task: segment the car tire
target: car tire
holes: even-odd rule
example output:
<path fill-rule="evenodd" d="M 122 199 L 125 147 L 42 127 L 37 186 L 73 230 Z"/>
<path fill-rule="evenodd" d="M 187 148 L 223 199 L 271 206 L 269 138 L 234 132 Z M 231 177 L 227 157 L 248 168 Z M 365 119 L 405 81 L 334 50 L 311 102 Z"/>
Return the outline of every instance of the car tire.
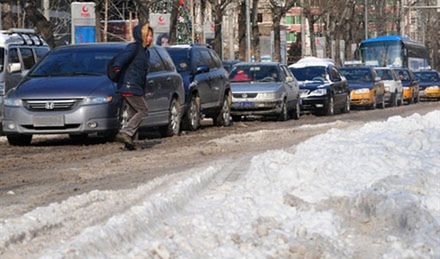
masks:
<path fill-rule="evenodd" d="M 12 135 L 8 135 L 6 136 L 9 144 L 15 146 L 29 146 L 32 140 L 32 135 L 14 134 Z"/>
<path fill-rule="evenodd" d="M 228 93 L 224 95 L 222 107 L 219 113 L 216 117 L 214 121 L 216 126 L 225 126 L 225 127 L 233 125 L 232 124 L 231 113 L 232 99 L 232 95 L 229 93 Z"/>
<path fill-rule="evenodd" d="M 378 106 L 380 109 L 384 109 L 386 104 L 385 103 L 385 98 L 383 94 L 380 99 L 381 100 Z"/>
<path fill-rule="evenodd" d="M 287 101 L 285 98 L 282 103 L 281 113 L 279 114 L 278 119 L 280 121 L 287 121 L 289 118 L 289 114 L 288 110 Z"/>
<path fill-rule="evenodd" d="M 197 130 L 200 126 L 201 115 L 200 106 L 200 97 L 196 94 L 192 94 L 191 98 L 188 111 L 185 116 L 182 122 L 183 122 L 183 128 L 186 130 L 193 131 Z"/>
<path fill-rule="evenodd" d="M 295 108 L 293 109 L 292 113 L 292 117 L 294 120 L 298 120 L 300 117 L 301 113 L 300 106 L 300 102 L 299 97 L 296 102 Z"/>
<path fill-rule="evenodd" d="M 344 112 L 342 113 L 349 113 L 351 109 L 351 103 L 350 96 L 351 95 L 347 94 L 344 107 L 342 111 Z"/>
<path fill-rule="evenodd" d="M 170 104 L 169 113 L 169 117 L 168 124 L 159 128 L 159 133 L 160 133 L 162 137 L 169 137 L 177 135 L 179 135 L 180 131 L 181 115 L 180 106 L 180 102 L 175 98 L 173 98 Z"/>
<path fill-rule="evenodd" d="M 328 100 L 328 104 L 326 106 L 325 111 L 325 115 L 328 116 L 333 116 L 334 114 L 334 97 L 332 96 L 330 96 Z"/>
<path fill-rule="evenodd" d="M 369 108 L 371 109 L 369 110 L 375 110 L 377 107 L 377 97 L 378 96 L 374 95 L 374 99 L 372 104 L 371 104 Z"/>

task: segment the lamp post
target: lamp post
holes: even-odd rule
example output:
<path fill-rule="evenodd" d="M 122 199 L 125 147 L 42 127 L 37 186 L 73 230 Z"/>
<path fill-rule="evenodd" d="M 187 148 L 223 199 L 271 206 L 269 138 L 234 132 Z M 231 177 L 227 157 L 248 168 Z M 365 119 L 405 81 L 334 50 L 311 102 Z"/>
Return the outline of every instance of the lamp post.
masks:
<path fill-rule="evenodd" d="M 250 1 L 248 0 L 246 0 L 245 5 L 246 3 L 246 60 L 247 62 L 251 62 L 251 37 L 250 32 L 251 34 L 250 25 Z"/>
<path fill-rule="evenodd" d="M 365 39 L 368 39 L 368 0 L 365 0 L 365 17 L 364 15 L 365 21 L 364 20 L 365 25 Z"/>

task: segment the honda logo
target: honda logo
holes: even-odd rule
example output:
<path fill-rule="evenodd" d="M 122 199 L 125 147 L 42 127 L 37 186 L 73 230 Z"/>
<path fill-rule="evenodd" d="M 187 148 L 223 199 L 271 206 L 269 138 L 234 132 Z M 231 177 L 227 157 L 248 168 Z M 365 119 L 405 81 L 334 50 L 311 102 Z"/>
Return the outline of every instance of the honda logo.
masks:
<path fill-rule="evenodd" d="M 46 102 L 45 104 L 45 108 L 48 110 L 53 110 L 55 105 L 54 106 L 54 102 Z"/>

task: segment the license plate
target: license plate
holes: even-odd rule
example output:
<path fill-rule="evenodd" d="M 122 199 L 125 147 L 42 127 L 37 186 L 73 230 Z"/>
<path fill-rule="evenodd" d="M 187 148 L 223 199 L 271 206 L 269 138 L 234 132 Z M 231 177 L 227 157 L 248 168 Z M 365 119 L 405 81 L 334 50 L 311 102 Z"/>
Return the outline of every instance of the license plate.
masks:
<path fill-rule="evenodd" d="M 243 108 L 250 108 L 255 106 L 255 103 L 253 102 L 239 102 L 235 104 L 236 107 Z"/>
<path fill-rule="evenodd" d="M 60 115 L 61 116 L 34 116 L 33 119 L 33 123 L 34 127 L 63 127 L 64 125 L 64 116 Z"/>

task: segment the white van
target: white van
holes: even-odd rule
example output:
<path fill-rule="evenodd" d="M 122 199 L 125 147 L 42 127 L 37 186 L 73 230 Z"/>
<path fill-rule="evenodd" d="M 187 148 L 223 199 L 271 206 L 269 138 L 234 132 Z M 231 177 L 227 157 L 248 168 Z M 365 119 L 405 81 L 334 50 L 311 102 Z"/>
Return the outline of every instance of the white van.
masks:
<path fill-rule="evenodd" d="M 2 110 L 4 97 L 9 90 L 17 86 L 28 70 L 32 68 L 34 64 L 40 60 L 49 50 L 47 43 L 31 29 L 11 29 L 4 31 L 0 31 L 0 122 L 2 119 Z"/>

